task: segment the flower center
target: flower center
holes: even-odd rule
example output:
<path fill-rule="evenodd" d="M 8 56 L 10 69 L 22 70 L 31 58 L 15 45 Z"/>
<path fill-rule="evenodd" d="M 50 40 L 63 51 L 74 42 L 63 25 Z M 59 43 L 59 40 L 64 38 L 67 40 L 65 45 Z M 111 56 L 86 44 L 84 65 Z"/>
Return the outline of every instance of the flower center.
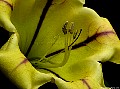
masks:
<path fill-rule="evenodd" d="M 68 28 L 68 21 L 65 21 L 67 22 L 63 25 L 62 30 L 65 36 L 65 48 L 61 50 L 54 52 L 50 54 L 45 53 L 45 55 L 41 58 L 36 57 L 31 59 L 30 59 L 32 64 L 36 67 L 43 68 L 53 68 L 60 67 L 64 66 L 67 62 L 69 58 L 70 52 L 74 43 L 76 42 L 79 37 L 82 30 L 79 30 L 75 31 L 74 28 L 74 24 L 72 21 L 71 24 L 70 28 Z M 63 53 L 64 51 L 64 56 L 63 60 L 59 63 L 54 64 L 48 63 L 50 64 L 45 64 L 49 62 L 49 57 L 54 55 L 54 56 L 59 53 Z M 56 40 L 55 42 L 52 44 L 55 44 Z"/>

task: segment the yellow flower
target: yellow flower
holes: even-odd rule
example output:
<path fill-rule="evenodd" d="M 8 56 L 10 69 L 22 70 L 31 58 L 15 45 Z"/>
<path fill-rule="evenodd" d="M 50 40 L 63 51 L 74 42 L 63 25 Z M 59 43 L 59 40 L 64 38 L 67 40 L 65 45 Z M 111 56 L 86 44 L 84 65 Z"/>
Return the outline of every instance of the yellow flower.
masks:
<path fill-rule="evenodd" d="M 12 82 L 16 84 L 20 89 L 37 89 L 44 84 L 48 82 L 55 83 L 59 89 L 110 89 L 105 87 L 103 77 L 101 65 L 100 61 L 104 62 L 108 61 L 120 64 L 119 54 L 120 49 L 120 45 L 119 40 L 114 30 L 107 19 L 101 17 L 93 10 L 82 5 L 86 2 L 83 0 L 0 0 L 0 26 L 2 27 L 11 33 L 9 40 L 1 47 L 0 52 L 0 69 L 4 74 L 10 78 Z"/>

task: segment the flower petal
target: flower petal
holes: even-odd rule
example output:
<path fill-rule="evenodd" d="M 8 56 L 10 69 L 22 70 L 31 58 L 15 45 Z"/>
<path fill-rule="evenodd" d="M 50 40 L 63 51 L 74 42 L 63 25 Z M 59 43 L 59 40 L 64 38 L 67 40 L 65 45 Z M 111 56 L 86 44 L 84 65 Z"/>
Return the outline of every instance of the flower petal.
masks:
<path fill-rule="evenodd" d="M 20 51 L 18 45 L 18 39 L 15 33 L 13 34 L 12 34 L 8 41 L 0 50 L 0 68 L 4 74 L 10 78 L 10 80 L 20 88 L 23 89 L 23 88 L 26 89 L 36 89 L 45 83 L 50 81 L 52 77 L 46 74 L 42 73 L 41 73 L 35 69 L 27 59 Z"/>
<path fill-rule="evenodd" d="M 37 39 L 36 38 L 36 43 L 34 44 L 31 52 L 30 53 L 29 57 L 36 57 L 41 58 L 47 51 L 48 50 L 43 48 L 49 48 L 51 44 L 52 45 L 55 35 L 59 34 L 60 36 L 57 41 L 45 57 L 47 58 L 43 65 L 44 66 L 35 64 L 37 67 L 45 69 L 53 73 L 59 78 L 63 79 L 64 82 L 60 82 L 60 86 L 58 83 L 58 87 L 63 88 L 61 83 L 65 84 L 64 83 L 65 81 L 74 82 L 84 79 L 87 81 L 86 79 L 88 79 L 88 84 L 90 83 L 90 86 L 94 89 L 98 89 L 104 87 L 104 85 L 101 67 L 99 63 L 96 61 L 107 61 L 112 58 L 114 54 L 114 50 L 115 46 L 114 45 L 119 42 L 119 40 L 115 32 L 107 19 L 101 17 L 95 12 L 91 9 L 85 7 L 77 9 L 74 9 L 77 13 L 67 13 L 61 14 L 64 12 L 62 9 L 58 16 L 57 14 L 59 13 L 55 9 L 51 7 L 52 14 L 53 15 L 49 14 L 48 15 L 49 18 L 46 17 L 46 19 L 43 24 L 44 31 L 41 27 L 41 32 Z M 74 29 L 82 29 L 82 31 L 79 37 L 75 43 L 73 44 L 68 62 L 63 66 L 61 67 L 53 68 L 49 68 L 49 64 L 54 64 L 53 65 L 58 63 L 64 59 L 64 42 L 65 44 L 64 39 L 65 37 L 61 30 L 63 26 L 60 24 L 64 24 L 67 20 L 75 23 L 75 25 Z M 86 84 L 86 88 L 89 89 L 89 85 Z M 66 84 L 65 88 L 69 87 L 71 86 Z M 53 22 L 52 18 L 57 18 Z M 39 58 L 36 63 L 40 63 Z M 96 84 L 97 85 L 92 84 L 91 85 L 92 82 Z M 82 88 L 82 85 L 78 86 Z M 84 81 L 80 82 L 82 81 L 79 82 L 80 84 Z M 73 83 L 74 88 L 75 88 L 74 84 Z M 38 50 L 41 49 L 42 47 L 42 50 Z M 47 22 L 52 22 L 50 23 Z M 47 34 L 45 35 L 42 34 Z M 36 44 L 38 43 L 39 45 Z"/>
<path fill-rule="evenodd" d="M 18 41 L 18 36 L 19 38 L 17 31 L 15 27 L 11 22 L 10 17 L 11 9 L 9 5 L 8 7 L 9 1 L 11 0 L 8 0 L 4 2 L 2 2 L 2 0 L 0 2 L 0 26 L 1 26 L 8 31 L 11 32 L 11 35 L 8 41 L 1 47 L 0 52 L 0 70 L 7 76 L 8 76 L 9 79 L 21 89 L 35 89 L 39 88 L 39 87 L 47 82 L 51 81 L 52 76 L 42 73 L 41 73 L 35 69 L 27 59 L 21 52 L 19 48 Z"/>

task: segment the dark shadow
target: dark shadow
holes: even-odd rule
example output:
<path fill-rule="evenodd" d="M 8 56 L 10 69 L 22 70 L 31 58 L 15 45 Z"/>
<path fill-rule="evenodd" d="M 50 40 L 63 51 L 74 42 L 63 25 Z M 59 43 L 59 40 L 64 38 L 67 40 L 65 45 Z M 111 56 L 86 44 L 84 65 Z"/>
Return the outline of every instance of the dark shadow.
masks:
<path fill-rule="evenodd" d="M 6 76 L 0 71 L 0 89 L 18 89 Z"/>
<path fill-rule="evenodd" d="M 100 16 L 108 19 L 112 25 L 114 29 L 118 35 L 119 39 L 120 37 L 120 14 L 118 9 L 120 8 L 119 1 L 120 0 L 113 1 L 115 0 L 85 0 L 86 2 L 86 4 L 84 6 L 94 9 Z"/>
<path fill-rule="evenodd" d="M 56 87 L 58 86 L 53 83 L 49 83 L 51 82 L 47 83 L 40 87 L 39 89 L 59 89 Z"/>
<path fill-rule="evenodd" d="M 102 67 L 103 75 L 105 82 L 106 86 L 111 87 L 119 87 L 120 85 L 120 74 L 119 69 L 120 71 L 120 65 L 118 64 L 117 64 L 110 62 L 104 62 L 106 63 L 102 63 Z"/>
<path fill-rule="evenodd" d="M 5 28 L 0 27 L 0 48 L 6 43 L 9 38 L 9 32 L 4 29 Z"/>

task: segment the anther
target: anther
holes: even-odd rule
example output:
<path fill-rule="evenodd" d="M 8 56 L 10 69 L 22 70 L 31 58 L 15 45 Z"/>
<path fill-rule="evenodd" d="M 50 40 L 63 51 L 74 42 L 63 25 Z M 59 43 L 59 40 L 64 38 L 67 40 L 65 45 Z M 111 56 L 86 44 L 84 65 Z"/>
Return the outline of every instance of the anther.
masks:
<path fill-rule="evenodd" d="M 66 21 L 62 28 L 63 33 L 66 34 L 67 34 L 67 29 L 68 21 Z"/>
<path fill-rule="evenodd" d="M 71 33 L 69 34 L 73 34 L 74 26 L 74 22 L 71 22 L 71 26 L 69 30 L 67 31 Z"/>

